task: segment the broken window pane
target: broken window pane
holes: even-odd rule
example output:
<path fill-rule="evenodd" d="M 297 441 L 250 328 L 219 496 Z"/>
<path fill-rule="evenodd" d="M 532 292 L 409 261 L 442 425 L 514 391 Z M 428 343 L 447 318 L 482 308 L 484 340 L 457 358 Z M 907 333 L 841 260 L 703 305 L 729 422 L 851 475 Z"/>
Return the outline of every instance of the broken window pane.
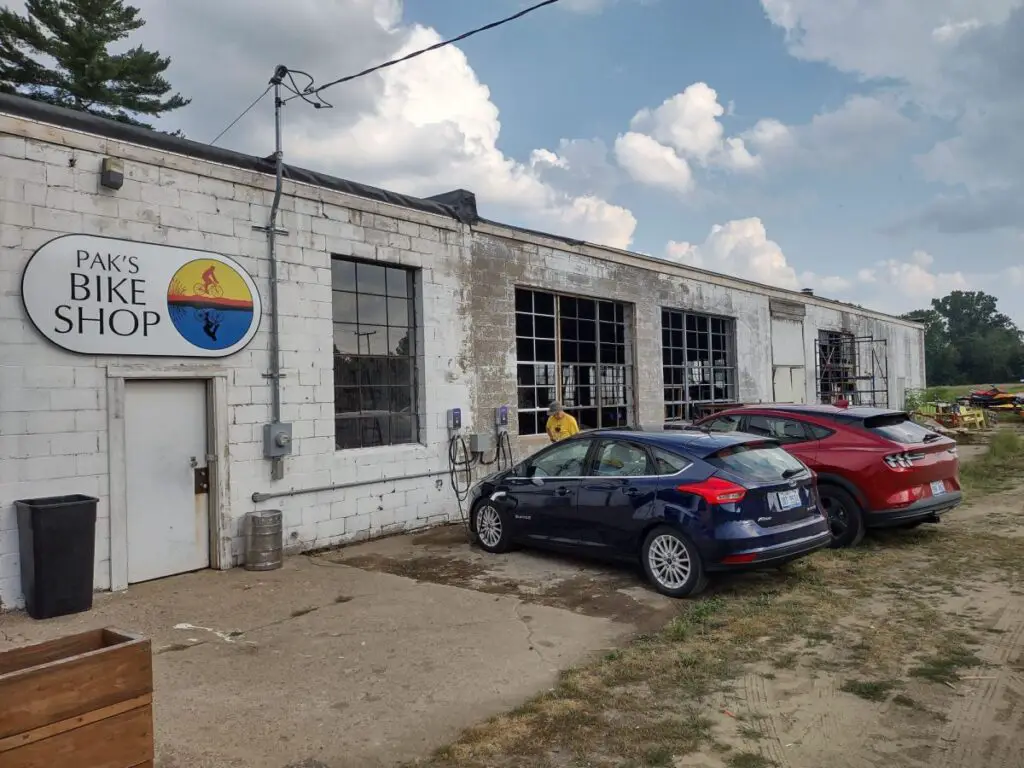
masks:
<path fill-rule="evenodd" d="M 690 313 L 677 310 L 662 309 L 662 343 L 663 377 L 665 388 L 665 420 L 684 420 L 697 418 L 704 407 L 736 402 L 737 395 L 736 370 L 734 355 L 735 322 L 731 319 Z"/>

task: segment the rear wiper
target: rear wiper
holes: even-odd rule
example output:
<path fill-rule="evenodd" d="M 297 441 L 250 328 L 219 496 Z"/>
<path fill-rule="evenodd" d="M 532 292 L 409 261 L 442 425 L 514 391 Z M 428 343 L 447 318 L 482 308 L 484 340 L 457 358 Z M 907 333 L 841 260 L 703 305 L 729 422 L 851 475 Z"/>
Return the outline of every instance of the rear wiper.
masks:
<path fill-rule="evenodd" d="M 785 470 L 782 474 L 782 478 L 787 479 L 803 473 L 805 471 L 801 468 L 792 468 Z"/>
<path fill-rule="evenodd" d="M 941 439 L 941 435 L 934 433 L 930 433 L 924 437 L 923 442 L 926 443 L 932 442 L 936 440 Z"/>

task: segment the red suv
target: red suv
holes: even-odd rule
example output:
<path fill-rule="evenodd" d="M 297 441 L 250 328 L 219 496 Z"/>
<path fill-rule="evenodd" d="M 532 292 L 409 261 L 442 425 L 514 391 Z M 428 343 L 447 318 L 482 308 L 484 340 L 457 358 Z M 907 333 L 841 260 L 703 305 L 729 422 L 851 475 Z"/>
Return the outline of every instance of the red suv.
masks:
<path fill-rule="evenodd" d="M 956 441 L 918 425 L 905 412 L 867 407 L 839 407 L 827 405 L 774 405 L 740 407 L 723 411 L 697 422 L 693 427 L 713 432 L 741 431 L 778 440 L 786 450 L 817 472 L 820 499 L 832 530 L 834 547 L 854 546 L 860 542 L 867 528 L 912 527 L 925 522 L 938 522 L 941 514 L 958 507 L 962 499 Z"/>

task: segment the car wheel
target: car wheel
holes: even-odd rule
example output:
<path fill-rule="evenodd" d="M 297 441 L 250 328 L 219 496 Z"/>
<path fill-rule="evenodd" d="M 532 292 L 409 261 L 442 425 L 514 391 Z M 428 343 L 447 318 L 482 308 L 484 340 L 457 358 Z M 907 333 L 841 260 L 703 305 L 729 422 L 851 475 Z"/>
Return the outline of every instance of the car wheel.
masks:
<path fill-rule="evenodd" d="M 669 527 L 663 526 L 652 530 L 645 539 L 641 554 L 643 568 L 648 579 L 657 591 L 668 596 L 678 598 L 698 595 L 707 586 L 708 582 L 700 556 L 696 548 L 686 537 Z"/>
<path fill-rule="evenodd" d="M 852 495 L 838 486 L 822 485 L 818 488 L 822 507 L 832 535 L 831 548 L 856 547 L 864 538 L 866 528 L 863 511 Z"/>
<path fill-rule="evenodd" d="M 511 533 L 507 513 L 488 499 L 483 499 L 475 506 L 472 513 L 472 530 L 476 541 L 484 551 L 492 553 L 501 553 L 508 552 L 512 547 Z"/>

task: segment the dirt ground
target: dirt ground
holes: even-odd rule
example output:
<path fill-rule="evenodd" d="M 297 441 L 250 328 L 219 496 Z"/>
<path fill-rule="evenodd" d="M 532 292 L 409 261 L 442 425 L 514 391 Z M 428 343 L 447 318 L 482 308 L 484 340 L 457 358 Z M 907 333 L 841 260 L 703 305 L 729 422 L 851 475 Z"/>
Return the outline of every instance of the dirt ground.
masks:
<path fill-rule="evenodd" d="M 675 602 L 649 592 L 632 573 L 524 554 L 488 563 L 467 545 L 464 529 L 454 527 L 372 543 L 316 557 L 290 557 L 281 570 L 263 573 L 206 571 L 138 585 L 121 594 L 98 594 L 92 612 L 36 623 L 22 613 L 0 614 L 0 650 L 100 627 L 120 627 L 151 638 L 154 656 L 157 768 L 370 768 L 395 765 L 430 753 L 482 719 L 504 712 L 557 684 L 560 671 L 624 641 L 641 629 L 662 627 L 678 610 Z M 387 552 L 401 553 L 405 566 L 371 568 Z"/>
<path fill-rule="evenodd" d="M 1024 756 L 1024 448 L 1019 443 L 994 456 L 976 445 L 962 448 L 969 503 L 939 525 L 872 536 L 855 550 L 817 554 L 777 571 L 718 580 L 703 600 L 673 601 L 651 592 L 635 570 L 522 551 L 495 557 L 470 547 L 461 528 L 451 527 L 288 560 L 282 570 L 268 573 L 204 572 L 132 587 L 126 594 L 100 596 L 92 613 L 37 623 L 21 615 L 0 615 L 0 649 L 100 626 L 119 626 L 153 638 L 158 768 L 360 768 L 403 765 L 431 768 L 555 768 L 671 766 L 695 768 L 1021 768 Z"/>

